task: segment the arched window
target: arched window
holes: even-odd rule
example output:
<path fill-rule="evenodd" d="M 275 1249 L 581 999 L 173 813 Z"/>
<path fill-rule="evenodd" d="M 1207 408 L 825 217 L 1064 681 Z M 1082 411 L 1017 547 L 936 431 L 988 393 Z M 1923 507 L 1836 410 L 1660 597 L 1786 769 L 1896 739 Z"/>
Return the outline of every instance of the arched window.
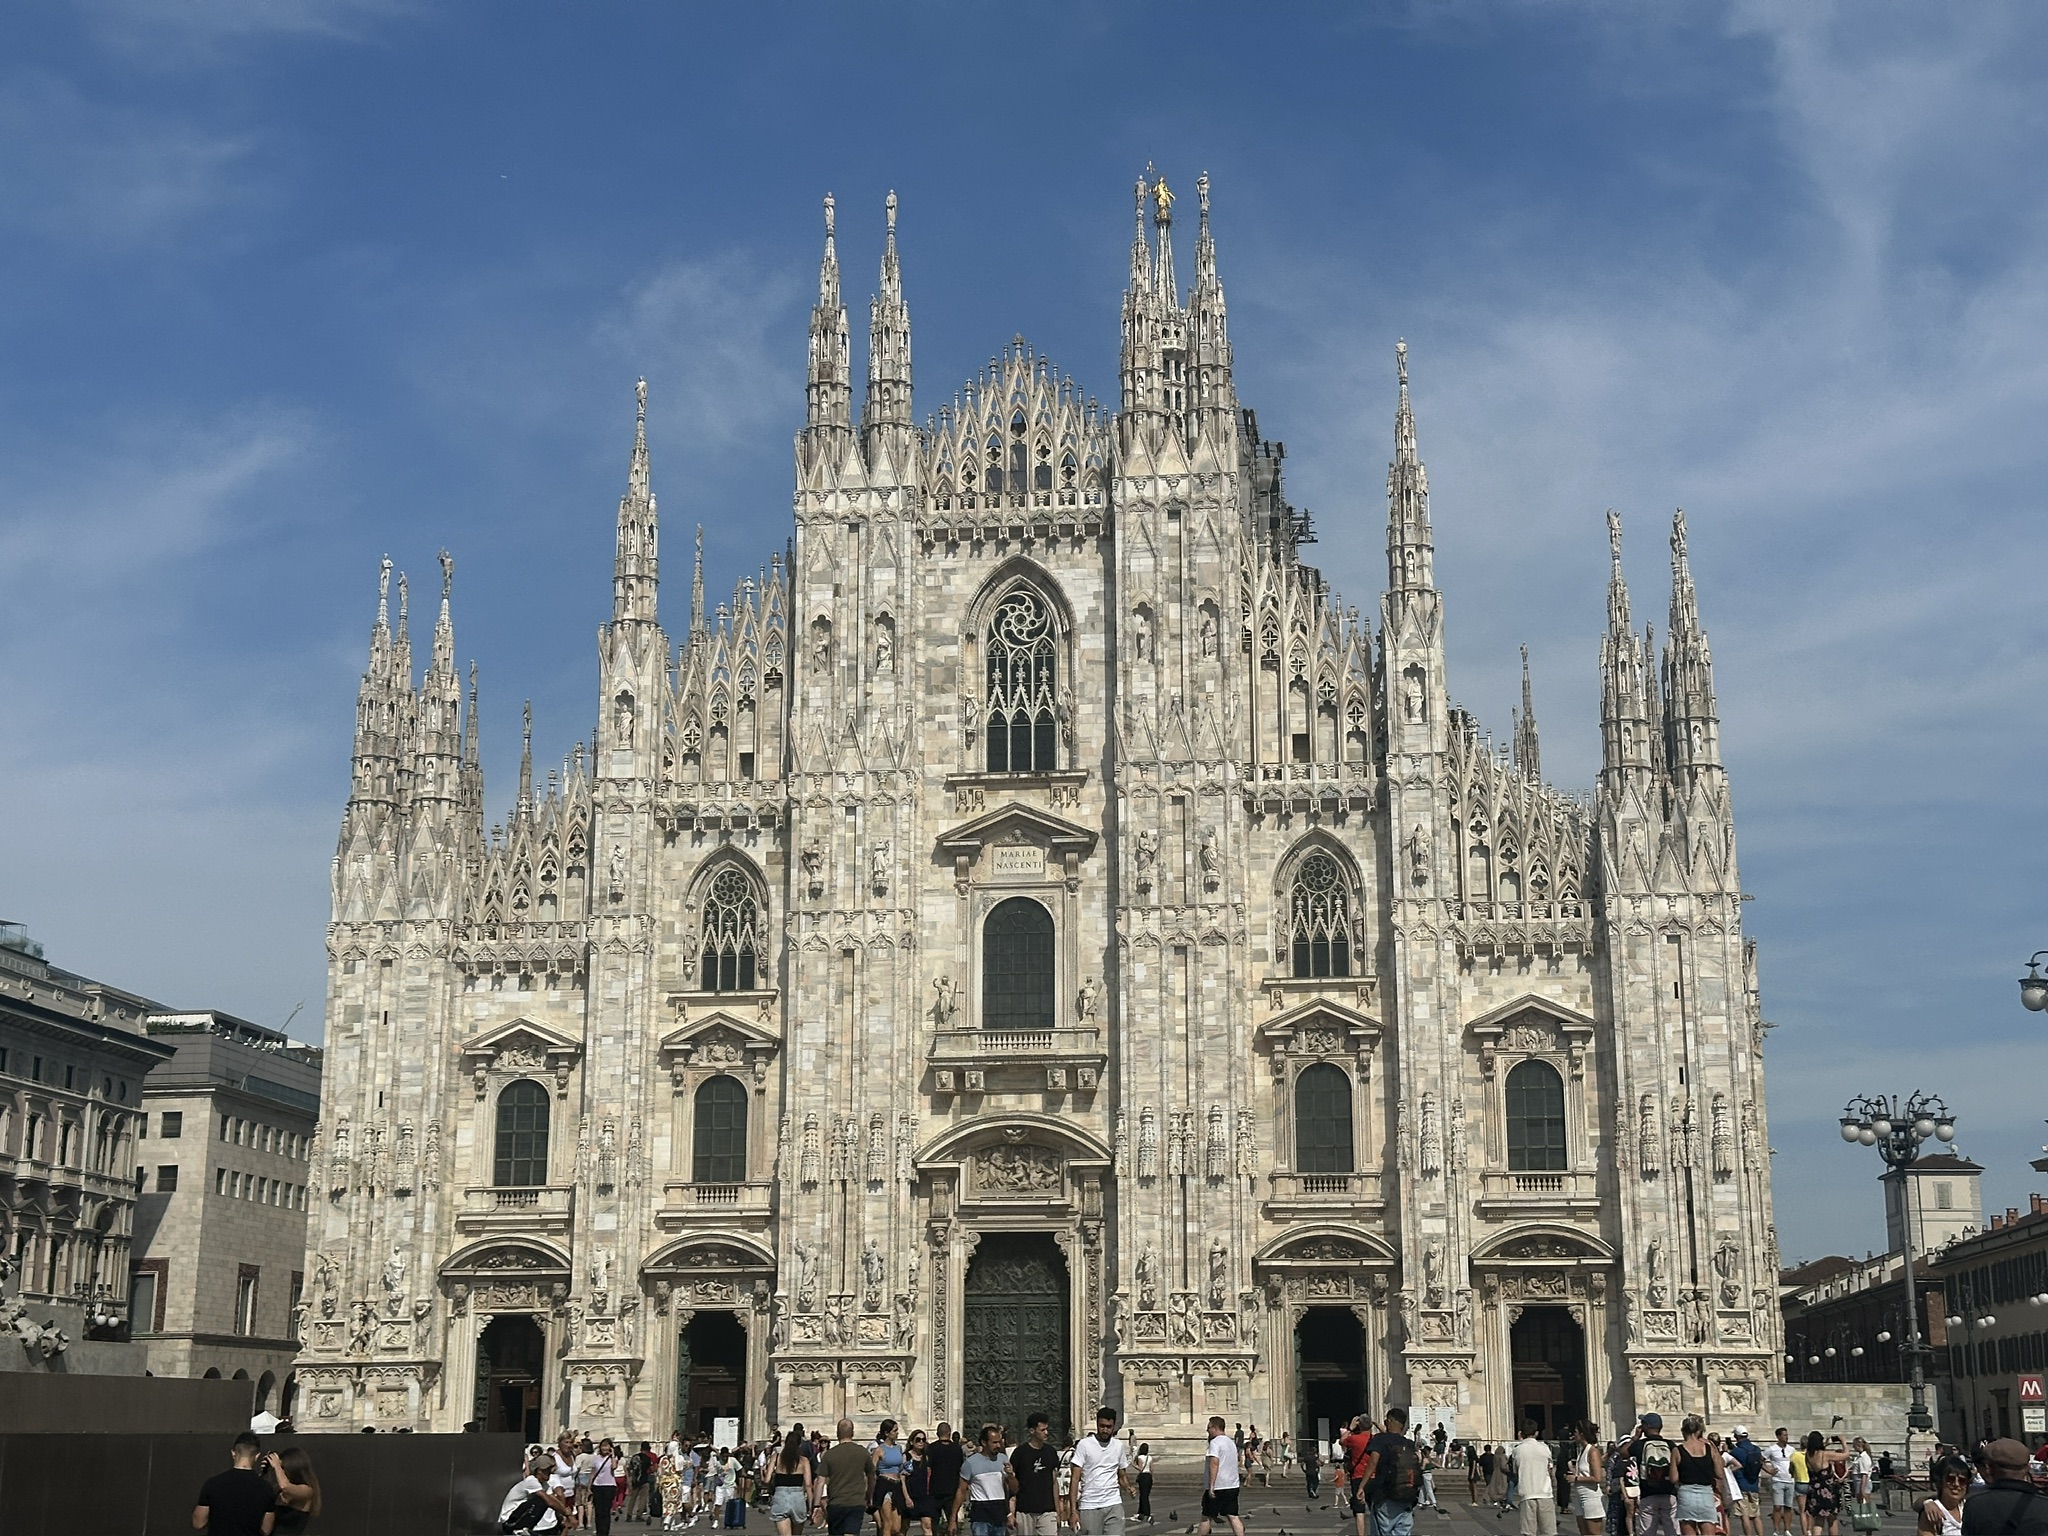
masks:
<path fill-rule="evenodd" d="M 991 912 L 984 929 L 982 1024 L 987 1030 L 1052 1030 L 1055 1020 L 1054 987 L 1055 948 L 1052 916 L 1041 903 L 1021 897 L 1003 901 Z"/>
<path fill-rule="evenodd" d="M 1513 1172 L 1559 1172 L 1567 1169 L 1564 1090 L 1561 1077 L 1555 1068 L 1544 1061 L 1524 1060 L 1508 1073 L 1505 1084 L 1508 1167 Z"/>
<path fill-rule="evenodd" d="M 1342 978 L 1352 975 L 1351 937 L 1352 901 L 1348 878 L 1335 857 L 1319 850 L 1302 860 L 1294 875 L 1287 910 L 1288 933 L 1282 949 L 1291 955 L 1291 968 L 1294 978 Z"/>
<path fill-rule="evenodd" d="M 1056 649 L 1049 606 L 1035 591 L 1021 586 L 1007 593 L 998 607 L 987 631 L 987 767 L 990 772 L 1048 771 L 1057 768 L 1056 680 Z"/>
<path fill-rule="evenodd" d="M 699 1087 L 694 1098 L 693 1131 L 693 1181 L 699 1184 L 738 1184 L 746 1181 L 746 1149 L 748 1098 L 746 1087 L 730 1076 L 712 1076 Z"/>
<path fill-rule="evenodd" d="M 1301 1071 L 1295 1084 L 1296 1171 L 1301 1174 L 1348 1174 L 1354 1172 L 1354 1154 L 1350 1080 L 1340 1067 L 1320 1062 Z"/>
<path fill-rule="evenodd" d="M 498 1099 L 493 1184 L 499 1187 L 538 1187 L 547 1184 L 549 1109 L 547 1089 L 531 1079 L 521 1079 L 508 1085 Z"/>
<path fill-rule="evenodd" d="M 761 933 L 759 901 L 754 883 L 743 870 L 731 866 L 716 873 L 704 902 L 699 987 L 706 992 L 752 991 L 757 985 Z"/>

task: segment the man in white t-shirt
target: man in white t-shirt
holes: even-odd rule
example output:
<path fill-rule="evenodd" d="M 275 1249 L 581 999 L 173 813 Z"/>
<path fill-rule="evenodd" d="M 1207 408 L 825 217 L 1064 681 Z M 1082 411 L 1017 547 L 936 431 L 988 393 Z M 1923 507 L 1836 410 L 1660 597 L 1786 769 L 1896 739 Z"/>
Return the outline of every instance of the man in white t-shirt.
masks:
<path fill-rule="evenodd" d="M 1239 1513 L 1240 1455 L 1236 1442 L 1226 1432 L 1225 1419 L 1215 1415 L 1208 1420 L 1209 1441 L 1199 1536 L 1210 1536 L 1213 1520 L 1227 1519 L 1233 1536 L 1244 1536 L 1244 1525 Z"/>
<path fill-rule="evenodd" d="M 505 1497 L 498 1519 L 499 1526 L 532 1497 L 538 1497 L 547 1507 L 541 1510 L 538 1521 L 528 1528 L 538 1533 L 558 1532 L 570 1508 L 568 1501 L 545 1480 L 551 1480 L 555 1469 L 555 1461 L 551 1452 L 534 1458 L 527 1466 L 527 1475 L 514 1485 Z"/>
<path fill-rule="evenodd" d="M 1551 1447 L 1538 1437 L 1538 1426 L 1534 1420 L 1525 1420 L 1521 1436 L 1514 1448 L 1512 1458 L 1519 1503 L 1521 1536 L 1557 1536 L 1555 1482 Z"/>
<path fill-rule="evenodd" d="M 1117 1436 L 1118 1410 L 1106 1405 L 1098 1409 L 1094 1434 L 1080 1439 L 1072 1454 L 1073 1481 L 1071 1523 L 1083 1536 L 1122 1536 L 1125 1518 L 1122 1500 L 1130 1486 L 1129 1447 Z"/>
<path fill-rule="evenodd" d="M 1788 1429 L 1779 1427 L 1773 1442 L 1762 1447 L 1764 1466 L 1769 1478 L 1772 1527 L 1777 1536 L 1789 1536 L 1794 1522 L 1796 1489 L 1792 1463 L 1793 1447 L 1790 1443 Z"/>

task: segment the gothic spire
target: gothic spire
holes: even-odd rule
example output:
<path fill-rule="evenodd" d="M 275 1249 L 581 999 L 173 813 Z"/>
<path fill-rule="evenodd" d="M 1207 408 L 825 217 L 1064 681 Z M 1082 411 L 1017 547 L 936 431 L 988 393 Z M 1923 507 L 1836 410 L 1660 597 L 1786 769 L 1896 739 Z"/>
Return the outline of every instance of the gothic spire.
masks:
<path fill-rule="evenodd" d="M 1199 219 L 1195 279 L 1189 302 L 1188 372 L 1190 385 L 1189 410 L 1198 424 L 1209 429 L 1220 443 L 1226 441 L 1233 427 L 1236 408 L 1224 293 L 1217 270 L 1214 242 L 1210 224 L 1210 182 L 1206 171 L 1197 180 Z"/>
<path fill-rule="evenodd" d="M 1388 472 L 1389 523 L 1388 530 L 1389 587 L 1402 590 L 1433 587 L 1433 537 L 1429 514 L 1426 469 L 1419 456 L 1415 419 L 1410 398 L 1405 339 L 1396 344 L 1398 396 L 1395 430 L 1395 453 Z"/>
<path fill-rule="evenodd" d="M 452 682 L 455 678 L 454 643 L 451 609 L 451 597 L 454 562 L 449 552 L 443 548 L 436 556 L 442 570 L 442 585 L 440 603 L 433 639 L 430 673 L 438 678 L 444 677 Z"/>
<path fill-rule="evenodd" d="M 819 292 L 810 327 L 807 390 L 806 438 L 835 435 L 850 429 L 850 353 L 846 313 L 841 296 L 835 234 L 835 202 L 829 193 L 824 200 L 825 239 L 819 279 Z"/>
<path fill-rule="evenodd" d="M 703 576 L 703 529 L 700 523 L 696 528 L 691 597 L 689 632 L 692 637 L 702 635 L 704 628 L 705 598 Z"/>
<path fill-rule="evenodd" d="M 522 717 L 522 747 L 518 793 L 514 811 L 515 821 L 524 822 L 532 817 L 534 806 L 532 788 L 531 699 L 524 702 Z"/>
<path fill-rule="evenodd" d="M 1161 174 L 1157 179 L 1152 190 L 1154 205 L 1154 222 L 1158 247 L 1154 275 L 1154 288 L 1168 305 L 1178 308 L 1178 283 L 1172 241 L 1172 203 L 1177 199 Z"/>
<path fill-rule="evenodd" d="M 473 659 L 469 668 L 469 684 L 464 724 L 463 762 L 465 773 L 480 769 L 478 705 L 479 696 L 477 663 Z"/>
<path fill-rule="evenodd" d="M 1531 783 L 1541 783 L 1540 752 L 1537 726 L 1534 714 L 1528 647 L 1524 644 L 1520 649 L 1522 669 L 1521 676 L 1521 706 L 1514 718 L 1513 754 L 1515 766 L 1524 778 Z"/>
<path fill-rule="evenodd" d="M 618 509 L 614 585 L 614 622 L 655 622 L 658 579 L 658 517 L 656 499 L 652 491 L 646 435 L 647 386 L 644 377 L 636 383 L 636 427 L 629 469 L 629 483 Z"/>
<path fill-rule="evenodd" d="M 897 197 L 892 190 L 885 200 L 886 232 L 878 295 L 871 301 L 869 375 L 862 424 L 869 463 L 872 467 L 892 458 L 906 466 L 914 436 L 912 411 L 910 321 L 904 297 L 896 239 Z"/>
<path fill-rule="evenodd" d="M 1649 769 L 1652 763 L 1648 666 L 1640 641 L 1633 630 L 1621 551 L 1622 527 L 1619 513 L 1610 508 L 1607 515 L 1611 565 L 1608 595 L 1608 626 L 1601 643 L 1603 762 L 1607 770 Z"/>
<path fill-rule="evenodd" d="M 393 561 L 386 555 L 380 560 L 377 606 L 366 669 L 360 680 L 353 757 L 351 801 L 391 800 L 395 795 L 396 734 L 400 724 L 400 712 L 393 683 L 394 659 L 388 603 Z"/>
<path fill-rule="evenodd" d="M 1671 541 L 1672 584 L 1669 631 L 1664 662 L 1664 690 L 1669 732 L 1669 754 L 1674 768 L 1719 767 L 1717 708 L 1708 640 L 1699 619 L 1696 593 L 1690 572 L 1685 513 L 1680 508 L 1674 514 Z"/>
<path fill-rule="evenodd" d="M 1134 294 L 1150 287 L 1150 253 L 1145 230 L 1145 215 L 1148 192 L 1146 177 L 1142 173 L 1135 184 L 1134 201 L 1134 230 L 1128 291 Z"/>

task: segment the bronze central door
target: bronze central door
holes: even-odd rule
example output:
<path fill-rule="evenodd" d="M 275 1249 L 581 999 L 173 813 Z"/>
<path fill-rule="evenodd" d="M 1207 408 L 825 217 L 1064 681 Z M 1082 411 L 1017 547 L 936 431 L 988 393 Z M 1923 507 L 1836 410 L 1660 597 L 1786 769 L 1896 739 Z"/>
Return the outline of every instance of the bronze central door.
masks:
<path fill-rule="evenodd" d="M 970 1440 L 985 1423 L 1003 1424 L 1011 1441 L 1023 1440 L 1027 1415 L 1041 1411 L 1049 1415 L 1056 1439 L 1069 1431 L 1070 1285 L 1063 1255 L 1050 1234 L 984 1234 L 968 1268 L 964 1284 L 963 1391 L 964 1421 Z"/>

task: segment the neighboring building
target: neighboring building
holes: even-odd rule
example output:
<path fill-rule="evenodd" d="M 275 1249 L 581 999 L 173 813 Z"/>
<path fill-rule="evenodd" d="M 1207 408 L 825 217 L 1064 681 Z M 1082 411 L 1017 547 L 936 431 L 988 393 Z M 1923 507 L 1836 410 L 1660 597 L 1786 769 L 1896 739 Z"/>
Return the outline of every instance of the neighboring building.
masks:
<path fill-rule="evenodd" d="M 0 1338 L 0 1370 L 41 1369 L 141 1375 L 143 1351 L 123 1343 L 136 1200 L 135 1167 L 145 1077 L 171 1050 L 143 1034 L 147 1000 L 53 966 L 19 925 L 0 923 L 0 1239 L 13 1273 L 0 1282 L 10 1304 L 22 1303 L 30 1324 L 63 1332 L 68 1347 L 56 1355 Z"/>
<path fill-rule="evenodd" d="M 1958 1153 L 1924 1154 L 1906 1167 L 1889 1168 L 1882 1177 L 1885 1195 L 1888 1250 L 1896 1254 L 1910 1242 L 1915 1258 L 1984 1229 L 1981 1190 L 1982 1167 Z"/>
<path fill-rule="evenodd" d="M 2020 1437 L 2035 1446 L 2048 1438 L 2048 1405 L 2035 1396 L 2048 1372 L 2048 1197 L 2033 1194 L 2026 1212 L 2013 1208 L 1992 1215 L 1983 1231 L 1954 1241 L 1935 1257 L 1933 1284 L 1944 1294 L 1935 1300 L 1947 1318 L 1961 1320 L 1937 1331 L 1933 1339 L 1946 1409 L 1939 1427 L 1946 1439 L 1968 1445 L 1983 1437 Z"/>
<path fill-rule="evenodd" d="M 1942 1336 L 1941 1285 L 1934 1273 L 1940 1247 L 1981 1227 L 1981 1166 L 1957 1153 L 1925 1155 L 1904 1168 L 1890 1168 L 1881 1176 L 1890 1246 L 1886 1253 L 1857 1259 L 1831 1255 L 1783 1272 L 1781 1286 L 1786 1380 L 1796 1382 L 1902 1383 L 1909 1380 L 1907 1357 L 1900 1350 L 1908 1341 L 1903 1245 L 1911 1238 L 1923 1343 Z M 1932 1359 L 1926 1368 L 1929 1381 L 1938 1373 Z"/>
<path fill-rule="evenodd" d="M 288 1412 L 305 1252 L 310 1154 L 319 1101 L 320 1051 L 290 1042 L 284 1034 L 219 1012 L 154 1012 L 147 1019 L 148 1036 L 176 1053 L 151 1075 L 142 1097 L 149 1125 L 136 1153 L 141 1188 L 132 1276 L 132 1331 L 148 1343 L 149 1369 L 156 1375 L 244 1377 L 256 1382 L 256 1411 Z"/>
<path fill-rule="evenodd" d="M 486 834 L 473 672 L 465 712 L 445 561 L 430 658 L 415 677 L 402 576 L 395 629 L 381 588 L 332 883 L 322 1143 L 314 1163 L 303 1425 L 653 1433 L 737 1413 L 746 1433 L 831 1418 L 1081 1423 L 1105 1399 L 1152 1441 L 1195 1439 L 1209 1413 L 1294 1431 L 1395 1402 L 1462 1435 L 1501 1440 L 1517 1420 L 1629 1422 L 1640 1408 L 1754 1420 L 1780 1360 L 1759 1004 L 1707 643 L 1677 517 L 1666 648 L 1634 626 L 1615 517 L 1601 673 L 1601 770 L 1590 797 L 1544 781 L 1527 683 L 1508 752 L 1453 703 L 1406 350 L 1398 347 L 1385 587 L 1375 624 L 1302 560 L 1310 521 L 1283 498 L 1281 448 L 1238 401 L 1204 181 L 1192 288 L 1182 301 L 1167 187 L 1140 183 L 1116 409 L 1103 410 L 1019 340 L 920 428 L 891 202 L 859 419 L 830 210 L 796 465 L 793 541 L 713 615 L 697 575 L 680 650 L 656 620 L 658 522 L 642 411 L 616 524 L 614 611 L 599 635 L 598 737 L 537 788 L 528 751 L 508 825 Z"/>

